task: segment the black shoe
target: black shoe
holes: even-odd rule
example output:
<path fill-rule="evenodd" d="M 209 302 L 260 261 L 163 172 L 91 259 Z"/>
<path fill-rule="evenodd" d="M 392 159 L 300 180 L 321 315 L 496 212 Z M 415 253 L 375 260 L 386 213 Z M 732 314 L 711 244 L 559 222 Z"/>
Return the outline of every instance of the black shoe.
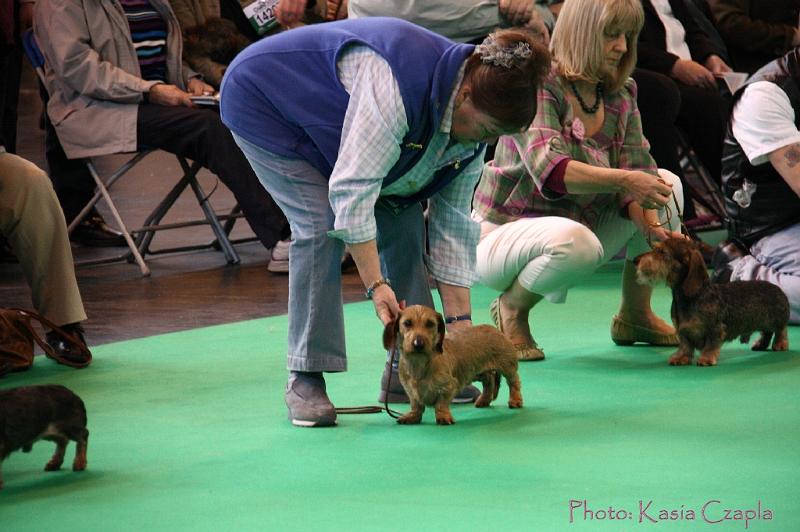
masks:
<path fill-rule="evenodd" d="M 107 225 L 102 217 L 99 213 L 94 213 L 90 215 L 77 226 L 70 235 L 70 240 L 85 246 L 92 247 L 121 247 L 127 245 L 122 233 L 113 229 Z"/>
<path fill-rule="evenodd" d="M 712 283 L 720 284 L 729 282 L 732 274 L 732 263 L 742 257 L 747 255 L 747 251 L 742 249 L 736 242 L 727 240 L 720 243 L 715 250 L 710 262 L 711 267 L 714 270 L 711 279 Z"/>
<path fill-rule="evenodd" d="M 388 368 L 385 368 L 381 380 L 381 389 L 378 400 L 381 403 L 409 403 L 410 401 L 400 381 L 399 375 L 396 369 L 392 367 L 391 376 L 391 382 L 389 382 L 389 373 Z M 480 390 L 476 387 L 470 384 L 460 391 L 453 399 L 450 403 L 457 404 L 463 404 L 474 403 L 480 394 Z M 387 381 L 389 385 L 387 390 Z"/>
<path fill-rule="evenodd" d="M 52 330 L 46 333 L 46 340 L 48 344 L 54 351 L 54 355 L 47 353 L 45 354 L 60 364 L 76 368 L 82 368 L 88 366 L 92 360 L 92 356 L 86 345 L 83 328 L 80 324 L 76 323 L 62 326 L 61 329 L 68 333 L 70 333 L 81 343 L 78 345 L 68 341 Z"/>

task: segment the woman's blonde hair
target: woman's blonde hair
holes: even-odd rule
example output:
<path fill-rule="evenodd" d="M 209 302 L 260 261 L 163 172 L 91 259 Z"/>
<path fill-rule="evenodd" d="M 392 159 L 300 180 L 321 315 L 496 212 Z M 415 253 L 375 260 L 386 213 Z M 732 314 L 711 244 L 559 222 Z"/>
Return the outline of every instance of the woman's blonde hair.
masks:
<path fill-rule="evenodd" d="M 560 12 L 551 38 L 550 49 L 559 74 L 568 79 L 577 79 L 592 82 L 603 81 L 607 92 L 616 92 L 622 88 L 636 65 L 636 51 L 638 36 L 644 22 L 644 15 L 640 0 L 566 0 Z M 625 33 L 627 49 L 621 60 L 615 77 L 611 80 L 603 74 L 604 57 L 603 50 L 606 37 Z"/>

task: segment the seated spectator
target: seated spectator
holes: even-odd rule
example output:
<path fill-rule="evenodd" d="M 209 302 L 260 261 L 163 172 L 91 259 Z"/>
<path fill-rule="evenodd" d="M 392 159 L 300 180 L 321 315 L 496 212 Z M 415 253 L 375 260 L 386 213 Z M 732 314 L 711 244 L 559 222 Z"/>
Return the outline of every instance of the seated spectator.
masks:
<path fill-rule="evenodd" d="M 554 16 L 544 3 L 531 0 L 439 0 L 435 1 L 423 0 L 350 0 L 348 6 L 349 19 L 373 16 L 388 16 L 400 18 L 419 25 L 455 41 L 479 43 L 485 36 L 498 27 L 523 27 L 527 26 L 542 32 L 548 41 L 554 22 Z"/>
<path fill-rule="evenodd" d="M 737 70 L 751 74 L 769 62 L 781 56 L 791 49 L 800 45 L 800 29 L 798 25 L 800 14 L 800 0 L 780 0 L 764 1 L 742 0 L 708 0 L 718 30 L 725 41 Z"/>
<path fill-rule="evenodd" d="M 20 40 L 20 36 L 32 25 L 33 4 L 28 0 L 24 1 L 16 0 L 4 0 L 0 5 L 0 71 L 0 135 L 4 140 L 6 150 L 11 153 L 16 153 L 17 119 L 17 108 L 23 52 Z"/>
<path fill-rule="evenodd" d="M 258 37 L 252 26 L 245 34 L 234 21 L 223 17 L 222 6 L 229 3 L 231 11 L 238 10 L 244 18 L 241 4 L 251 3 L 244 0 L 240 3 L 236 0 L 170 0 L 171 6 L 179 22 L 184 38 L 183 58 L 190 67 L 202 76 L 204 81 L 218 89 L 227 66 L 238 53 Z"/>
<path fill-rule="evenodd" d="M 264 246 L 270 248 L 285 234 L 287 224 L 280 210 L 258 181 L 250 166 L 214 110 L 193 107 L 190 96 L 213 92 L 213 88 L 199 79 L 193 72 L 183 67 L 180 55 L 181 39 L 178 23 L 166 0 L 110 0 L 109 6 L 78 0 L 39 0 L 36 5 L 34 31 L 45 58 L 46 89 L 49 96 L 47 111 L 61 144 L 47 151 L 53 181 L 68 220 L 72 220 L 93 195 L 94 183 L 80 158 L 135 151 L 143 146 L 165 150 L 197 161 L 219 176 L 233 193 L 250 225 Z"/>
<path fill-rule="evenodd" d="M 754 74 L 734 96 L 734 106 L 725 144 L 723 163 L 723 189 L 731 224 L 730 235 L 732 242 L 719 248 L 713 262 L 716 280 L 765 280 L 779 286 L 789 298 L 792 324 L 800 324 L 800 132 L 797 127 L 800 110 L 800 48 L 796 48 L 782 57 L 771 62 Z"/>
<path fill-rule="evenodd" d="M 549 62 L 548 53 L 524 31 L 500 30 L 480 53 L 472 45 L 458 44 L 412 24 L 393 18 L 376 17 L 335 22 L 287 31 L 249 46 L 229 67 L 222 85 L 221 114 L 264 185 L 275 197 L 292 223 L 293 240 L 290 252 L 288 367 L 290 371 L 285 397 L 292 423 L 301 426 L 335 425 L 336 412 L 328 396 L 323 373 L 347 370 L 341 290 L 341 257 L 347 244 L 382 325 L 390 324 L 398 315 L 400 302 L 434 306 L 428 276 L 435 278 L 450 330 L 470 325 L 470 287 L 475 279 L 475 248 L 479 228 L 469 219 L 472 194 L 483 164 L 485 143 L 493 143 L 499 135 L 527 127 L 536 112 L 536 88 Z M 386 371 L 381 383 L 381 397 L 394 401 L 406 400 L 396 372 Z M 430 199 L 427 234 L 420 199 Z M 473 386 L 459 400 L 472 402 L 477 396 Z"/>
<path fill-rule="evenodd" d="M 714 180 L 719 183 L 722 147 L 728 111 L 728 101 L 720 94 L 715 77 L 731 69 L 720 57 L 714 44 L 696 23 L 683 0 L 640 0 L 645 14 L 645 21 L 637 45 L 638 59 L 637 66 L 666 75 L 674 80 L 680 93 L 680 108 L 676 123 L 688 137 L 689 143 L 706 169 Z M 658 100 L 661 95 L 654 93 L 646 96 Z"/>
<path fill-rule="evenodd" d="M 678 345 L 674 328 L 653 313 L 650 304 L 652 288 L 637 283 L 634 258 L 649 249 L 648 243 L 680 235 L 677 211 L 682 201 L 680 180 L 672 173 L 657 169 L 642 131 L 636 100 L 636 84 L 629 78 L 636 60 L 635 43 L 644 19 L 639 0 L 570 0 L 564 3 L 552 36 L 553 69 L 538 93 L 538 112 L 528 131 L 499 139 L 495 159 L 486 165 L 475 193 L 473 217 L 481 223 L 481 238 L 477 248 L 477 269 L 482 283 L 503 293 L 490 304 L 491 318 L 516 346 L 520 360 L 541 360 L 545 355 L 533 339 L 528 314 L 543 298 L 555 303 L 563 302 L 570 287 L 588 278 L 597 268 L 626 248 L 620 310 L 612 320 L 611 337 L 620 346 L 640 342 L 656 345 Z"/>
<path fill-rule="evenodd" d="M 31 162 L 9 153 L 0 144 L 0 234 L 6 238 L 18 260 L 32 293 L 32 303 L 36 311 L 62 329 L 78 337 L 85 344 L 81 322 L 87 319 L 78 289 L 66 226 L 62 212 L 48 176 Z M 55 350 L 57 361 L 75 367 L 86 367 L 91 359 L 75 345 L 66 342 L 58 335 L 51 331 L 46 334 L 47 343 Z"/>
<path fill-rule="evenodd" d="M 348 18 L 348 0 L 280 0 L 276 6 L 275 12 L 277 20 L 281 25 L 287 28 L 292 28 L 312 22 L 342 20 Z"/>

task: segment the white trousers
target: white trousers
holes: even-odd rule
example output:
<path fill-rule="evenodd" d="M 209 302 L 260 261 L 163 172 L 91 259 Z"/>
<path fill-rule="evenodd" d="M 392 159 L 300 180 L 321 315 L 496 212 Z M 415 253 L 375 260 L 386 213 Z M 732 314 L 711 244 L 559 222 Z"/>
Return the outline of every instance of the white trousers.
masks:
<path fill-rule="evenodd" d="M 621 216 L 620 210 L 615 204 L 606 210 L 601 211 L 592 229 L 569 218 L 552 216 L 525 218 L 501 225 L 482 222 L 482 236 L 477 249 L 477 268 L 481 283 L 498 291 L 505 291 L 516 279 L 526 290 L 543 296 L 552 303 L 564 303 L 569 288 L 591 275 L 595 270 L 615 256 L 623 247 L 627 247 L 626 258 L 632 259 L 650 249 L 644 236 L 631 221 Z M 662 222 L 668 223 L 671 230 L 680 231 L 680 221 L 676 212 L 683 212 L 683 191 L 679 178 L 668 170 L 659 169 L 659 175 L 673 187 L 674 197 L 669 206 L 671 216 L 667 220 L 667 209 L 662 209 L 659 214 Z"/>

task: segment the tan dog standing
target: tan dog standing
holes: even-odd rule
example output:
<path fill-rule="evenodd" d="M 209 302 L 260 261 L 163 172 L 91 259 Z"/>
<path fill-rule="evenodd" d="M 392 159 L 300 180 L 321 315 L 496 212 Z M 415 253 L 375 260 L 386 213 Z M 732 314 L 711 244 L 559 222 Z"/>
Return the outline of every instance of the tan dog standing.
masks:
<path fill-rule="evenodd" d="M 478 408 L 488 406 L 497 396 L 501 374 L 505 378 L 510 390 L 508 404 L 510 408 L 520 408 L 523 404 L 516 351 L 510 341 L 494 327 L 481 325 L 451 333 L 445 339 L 445 324 L 441 315 L 429 307 L 415 305 L 403 310 L 395 321 L 385 327 L 383 338 L 384 347 L 389 350 L 396 346 L 399 353 L 399 374 L 401 383 L 410 399 L 411 411 L 398 418 L 398 424 L 419 424 L 426 406 L 434 406 L 437 424 L 449 425 L 455 423 L 449 407 L 452 398 L 469 383 L 478 380 L 482 381 L 483 391 L 474 404 Z"/>

